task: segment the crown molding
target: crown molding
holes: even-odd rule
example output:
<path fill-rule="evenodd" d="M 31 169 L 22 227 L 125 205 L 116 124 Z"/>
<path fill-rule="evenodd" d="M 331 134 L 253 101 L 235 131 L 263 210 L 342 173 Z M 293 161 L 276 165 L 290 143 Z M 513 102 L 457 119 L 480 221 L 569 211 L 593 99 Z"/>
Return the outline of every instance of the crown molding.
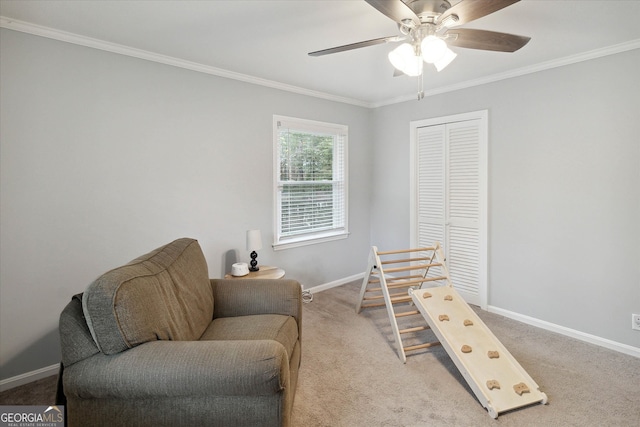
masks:
<path fill-rule="evenodd" d="M 577 63 L 624 52 L 640 48 L 640 38 L 626 42 L 558 59 L 544 62 L 513 70 L 459 83 L 430 90 L 424 92 L 424 98 L 436 95 L 482 85 L 521 76 Z M 399 97 L 376 103 L 372 103 L 372 108 L 376 108 L 388 105 L 415 100 L 417 95 L 413 95 Z"/>
<path fill-rule="evenodd" d="M 4 28 L 65 42 L 146 60 L 189 70 L 299 94 L 367 108 L 375 108 L 409 101 L 417 99 L 415 94 L 401 96 L 379 102 L 369 102 L 308 89 L 206 65 L 119 44 L 109 42 L 5 17 L 0 15 L 0 28 Z M 627 42 L 521 68 L 502 73 L 494 74 L 480 78 L 429 90 L 424 93 L 425 98 L 437 95 L 534 73 L 628 51 L 640 48 L 640 39 L 635 39 Z"/>
<path fill-rule="evenodd" d="M 102 40 L 88 37 L 2 16 L 0 16 L 0 28 L 4 28 L 69 43 L 150 61 L 212 75 L 281 90 L 328 100 L 343 103 L 364 107 L 371 108 L 371 104 L 364 101 L 317 91 L 227 70 L 152 52 Z"/>

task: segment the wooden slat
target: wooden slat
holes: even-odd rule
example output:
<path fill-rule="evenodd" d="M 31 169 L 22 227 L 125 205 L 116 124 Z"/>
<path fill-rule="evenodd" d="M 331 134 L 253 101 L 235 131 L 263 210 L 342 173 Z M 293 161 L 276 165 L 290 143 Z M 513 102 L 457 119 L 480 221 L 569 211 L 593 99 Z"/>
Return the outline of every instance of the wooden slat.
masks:
<path fill-rule="evenodd" d="M 425 282 L 435 281 L 447 279 L 446 276 L 438 276 L 436 277 L 430 277 L 414 280 L 409 280 L 405 282 L 403 282 L 403 285 L 408 285 L 419 284 Z"/>
<path fill-rule="evenodd" d="M 401 283 L 397 283 L 389 284 L 387 285 L 387 289 L 395 289 L 407 287 L 411 286 L 411 283 L 415 283 L 415 281 L 404 281 Z M 366 292 L 378 292 L 382 291 L 382 287 L 377 287 L 375 288 L 370 288 L 366 289 Z M 424 279 L 422 279 L 418 282 L 420 282 L 424 281 Z"/>
<path fill-rule="evenodd" d="M 408 296 L 391 298 L 391 302 L 393 303 L 402 302 L 408 302 L 412 301 L 412 300 L 411 296 L 407 295 Z"/>
<path fill-rule="evenodd" d="M 386 274 L 387 273 L 397 272 L 404 271 L 418 270 L 432 267 L 441 266 L 441 264 L 439 263 L 434 263 L 432 264 L 418 264 L 410 266 L 396 267 L 389 268 L 384 270 Z"/>
<path fill-rule="evenodd" d="M 392 303 L 397 302 L 406 302 L 411 301 L 411 297 L 410 295 L 398 294 L 390 294 L 390 299 Z M 363 300 L 369 301 L 382 299 L 385 297 L 382 295 L 375 295 L 377 296 L 364 297 Z"/>
<path fill-rule="evenodd" d="M 441 345 L 441 343 L 439 342 L 433 342 L 431 343 L 427 343 L 416 345 L 404 347 L 402 348 L 406 351 L 418 350 L 419 349 L 428 348 L 434 346 Z"/>
<path fill-rule="evenodd" d="M 387 289 L 395 289 L 400 288 L 407 287 L 425 282 L 443 280 L 447 278 L 444 276 L 438 276 L 436 277 L 432 277 L 422 278 L 414 280 L 408 280 L 400 282 L 395 281 L 387 285 Z M 379 292 L 383 289 L 380 286 L 375 288 L 367 288 L 364 292 Z M 412 276 L 415 277 L 422 277 L 420 276 Z"/>
<path fill-rule="evenodd" d="M 417 310 L 413 310 L 415 311 L 409 311 L 405 312 L 395 313 L 395 316 L 396 318 L 420 314 L 421 313 Z"/>
<path fill-rule="evenodd" d="M 423 248 L 418 248 L 402 250 L 382 251 L 378 251 L 377 254 L 378 256 L 383 255 L 397 254 L 404 253 L 415 252 L 428 251 L 432 251 L 436 249 L 435 247 L 425 247 Z"/>
<path fill-rule="evenodd" d="M 365 305 L 361 305 L 361 309 L 363 309 L 377 307 L 385 306 L 387 304 L 384 302 L 381 302 L 377 303 L 370 303 Z"/>
<path fill-rule="evenodd" d="M 421 261 L 430 261 L 432 257 L 421 257 L 417 258 L 410 258 L 404 259 L 390 260 L 382 261 L 381 264 L 386 265 L 386 264 L 403 263 Z"/>
<path fill-rule="evenodd" d="M 397 281 L 409 279 L 420 278 L 424 277 L 424 275 L 422 274 L 411 274 L 409 275 L 399 276 L 387 277 L 386 280 L 387 284 Z"/>
<path fill-rule="evenodd" d="M 407 333 L 420 331 L 425 330 L 430 328 L 427 326 L 420 326 L 418 327 L 407 328 L 405 329 L 399 330 L 400 334 L 404 334 Z"/>

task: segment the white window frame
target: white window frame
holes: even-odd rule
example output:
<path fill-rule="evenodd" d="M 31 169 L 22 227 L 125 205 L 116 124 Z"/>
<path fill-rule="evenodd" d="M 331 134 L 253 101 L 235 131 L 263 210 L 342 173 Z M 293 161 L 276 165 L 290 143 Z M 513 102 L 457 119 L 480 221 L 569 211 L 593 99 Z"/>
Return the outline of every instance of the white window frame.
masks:
<path fill-rule="evenodd" d="M 284 116 L 273 115 L 273 183 L 274 205 L 274 237 L 273 250 L 279 250 L 330 241 L 347 238 L 349 234 L 348 229 L 348 126 L 339 124 L 328 123 Z M 333 182 L 342 187 L 343 204 L 334 204 L 334 219 L 336 214 L 341 220 L 330 230 L 313 231 L 295 235 L 289 235 L 283 234 L 281 221 L 282 217 L 282 188 L 286 182 L 280 180 L 279 126 L 315 134 L 333 135 L 335 141 L 334 150 L 338 149 L 337 144 L 339 139 L 343 149 L 336 154 L 342 157 L 342 177 L 340 177 L 336 165 L 340 162 L 334 162 L 334 176 L 332 180 L 326 182 Z"/>

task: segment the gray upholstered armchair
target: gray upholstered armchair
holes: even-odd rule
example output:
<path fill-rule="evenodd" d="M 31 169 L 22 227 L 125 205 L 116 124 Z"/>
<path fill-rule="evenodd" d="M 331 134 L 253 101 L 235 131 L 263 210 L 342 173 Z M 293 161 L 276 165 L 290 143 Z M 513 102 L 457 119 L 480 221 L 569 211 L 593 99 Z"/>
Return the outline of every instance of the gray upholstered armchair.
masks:
<path fill-rule="evenodd" d="M 101 276 L 82 294 L 76 295 L 61 314 L 60 325 L 62 352 L 62 395 L 66 400 L 68 426 L 272 426 L 289 425 L 301 356 L 301 290 L 298 282 L 291 280 L 209 280 L 206 263 L 198 242 L 192 239 L 179 239 Z"/>

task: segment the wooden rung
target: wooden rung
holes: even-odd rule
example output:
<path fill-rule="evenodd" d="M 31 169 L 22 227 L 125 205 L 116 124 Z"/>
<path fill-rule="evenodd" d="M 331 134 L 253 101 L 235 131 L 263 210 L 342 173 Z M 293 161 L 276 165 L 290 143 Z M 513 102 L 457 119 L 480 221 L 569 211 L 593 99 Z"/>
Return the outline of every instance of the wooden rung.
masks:
<path fill-rule="evenodd" d="M 392 303 L 407 302 L 413 301 L 412 300 L 411 296 L 407 295 L 408 296 L 404 296 L 392 297 L 391 300 Z"/>
<path fill-rule="evenodd" d="M 411 285 L 420 284 L 424 282 L 436 281 L 441 280 L 447 279 L 447 277 L 445 276 L 439 276 L 435 277 L 430 277 L 413 280 L 408 280 L 402 283 L 402 286 L 400 286 L 400 283 L 396 284 L 398 285 L 397 287 L 410 286 Z"/>
<path fill-rule="evenodd" d="M 403 293 L 399 293 L 395 294 L 390 294 L 390 299 L 392 302 L 396 302 L 411 301 L 411 297 L 410 295 L 406 295 Z M 383 299 L 385 295 L 376 295 L 372 296 L 364 297 L 363 300 L 367 300 L 367 301 Z"/>
<path fill-rule="evenodd" d="M 415 332 L 425 330 L 430 328 L 427 326 L 418 326 L 420 327 L 415 327 L 399 330 L 399 333 L 402 334 L 413 332 Z"/>
<path fill-rule="evenodd" d="M 395 293 L 391 294 L 390 292 L 389 296 L 390 296 L 392 300 L 401 297 L 403 298 L 410 297 L 407 292 L 402 292 L 400 293 Z"/>
<path fill-rule="evenodd" d="M 416 345 L 404 347 L 403 348 L 404 351 L 410 351 L 415 350 L 432 347 L 433 346 L 441 345 L 441 343 L 439 342 L 433 342 L 431 343 L 427 343 Z"/>
<path fill-rule="evenodd" d="M 420 278 L 424 277 L 424 275 L 416 274 L 409 274 L 411 275 L 399 276 L 385 277 L 387 284 L 388 284 L 402 280 Z"/>
<path fill-rule="evenodd" d="M 387 304 L 384 302 L 380 302 L 378 303 L 370 303 L 365 305 L 361 305 L 361 309 L 377 307 L 384 306 Z"/>
<path fill-rule="evenodd" d="M 395 281 L 387 285 L 387 289 L 395 289 L 407 287 L 425 282 L 435 281 L 442 280 L 446 279 L 446 276 L 442 276 L 422 278 L 421 276 L 415 276 L 421 279 L 400 281 L 398 282 Z M 375 288 L 369 288 L 365 289 L 365 292 L 379 292 L 383 289 L 380 286 Z"/>
<path fill-rule="evenodd" d="M 421 313 L 417 310 L 413 310 L 415 311 L 411 311 L 396 313 L 394 314 L 396 318 L 420 314 Z"/>
<path fill-rule="evenodd" d="M 385 273 L 388 273 L 404 271 L 419 270 L 432 267 L 440 266 L 443 264 L 438 263 L 435 263 L 431 264 L 418 264 L 410 266 L 396 267 L 389 268 L 384 270 Z"/>
<path fill-rule="evenodd" d="M 389 289 L 395 289 L 408 287 L 408 285 L 404 284 L 407 282 L 401 282 L 403 283 L 398 283 L 388 284 L 387 287 Z"/>
<path fill-rule="evenodd" d="M 432 251 L 436 249 L 435 247 L 423 247 L 425 248 L 420 248 L 401 250 L 383 251 L 379 251 L 378 250 L 377 255 L 384 255 L 395 254 L 404 253 L 415 252 L 428 251 Z"/>
<path fill-rule="evenodd" d="M 431 257 L 419 257 L 417 258 L 410 258 L 404 259 L 390 260 L 382 261 L 381 264 L 385 264 L 404 263 L 409 262 L 424 261 L 428 261 L 432 259 Z"/>
<path fill-rule="evenodd" d="M 397 283 L 389 284 L 387 285 L 387 289 L 392 289 L 405 288 L 411 286 L 411 283 L 415 283 L 415 282 L 405 281 L 401 283 Z M 379 292 L 383 289 L 381 287 L 377 287 L 375 288 L 369 288 L 364 291 L 366 292 Z M 421 278 L 421 280 L 416 283 L 420 283 L 425 280 Z"/>
<path fill-rule="evenodd" d="M 426 277 L 422 279 L 418 280 L 421 282 L 436 281 L 441 280 L 445 280 L 448 278 L 445 276 L 437 276 L 433 277 Z"/>
<path fill-rule="evenodd" d="M 387 285 L 387 289 L 395 289 L 399 288 L 408 287 L 409 286 L 403 283 L 405 282 L 398 284 L 389 284 Z M 378 292 L 382 290 L 382 288 L 381 287 L 378 287 L 374 288 L 368 288 L 364 291 L 369 292 Z"/>

